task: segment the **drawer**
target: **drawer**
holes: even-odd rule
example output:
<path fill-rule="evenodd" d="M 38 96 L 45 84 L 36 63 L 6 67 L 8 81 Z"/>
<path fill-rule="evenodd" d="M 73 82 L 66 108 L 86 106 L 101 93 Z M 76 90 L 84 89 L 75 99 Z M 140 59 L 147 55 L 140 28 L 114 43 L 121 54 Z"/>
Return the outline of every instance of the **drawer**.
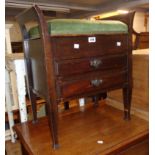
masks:
<path fill-rule="evenodd" d="M 100 57 L 86 58 L 82 59 L 64 60 L 59 61 L 55 61 L 55 67 L 56 75 L 59 76 L 68 76 L 76 74 L 82 74 L 88 72 L 102 70 L 112 69 L 119 68 L 126 68 L 127 62 L 127 55 L 112 55 L 114 56 Z"/>
<path fill-rule="evenodd" d="M 63 81 L 57 81 L 57 88 L 59 93 L 59 98 L 71 98 L 75 96 L 86 95 L 92 93 L 96 94 L 97 92 L 102 91 L 107 91 L 109 90 L 123 87 L 124 85 L 127 81 L 127 72 L 125 71 L 120 72 L 118 71 L 114 71 L 116 72 L 98 73 L 88 74 L 87 76 L 85 75 L 82 76 L 78 79 L 77 75 L 76 78 L 71 80 L 72 79 L 61 80 Z"/>
<path fill-rule="evenodd" d="M 60 38 L 60 37 L 53 38 L 52 41 L 53 49 L 54 53 L 54 57 L 57 59 L 71 59 L 75 58 L 88 57 L 104 55 L 115 54 L 123 52 L 127 52 L 128 39 L 127 34 L 121 34 L 123 35 L 116 34 L 118 35 L 105 35 L 87 36 L 75 36 L 69 37 L 65 36 Z"/>

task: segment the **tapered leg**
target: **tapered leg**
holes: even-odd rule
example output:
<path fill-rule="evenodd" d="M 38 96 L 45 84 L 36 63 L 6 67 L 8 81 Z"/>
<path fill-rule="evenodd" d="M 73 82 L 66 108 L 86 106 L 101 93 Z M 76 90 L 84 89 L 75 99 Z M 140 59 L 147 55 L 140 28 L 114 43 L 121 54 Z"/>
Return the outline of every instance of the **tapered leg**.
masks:
<path fill-rule="evenodd" d="M 107 93 L 98 93 L 100 94 L 96 94 L 96 95 L 92 97 L 92 101 L 94 102 L 94 106 L 98 106 L 98 101 L 102 99 L 105 99 L 107 97 Z"/>
<path fill-rule="evenodd" d="M 65 102 L 64 103 L 64 109 L 67 110 L 69 109 L 69 102 L 67 101 Z"/>
<path fill-rule="evenodd" d="M 22 155 L 29 155 L 29 154 L 23 144 L 21 142 L 21 147 Z"/>
<path fill-rule="evenodd" d="M 55 149 L 59 148 L 58 137 L 58 129 L 57 125 L 58 121 L 58 108 L 56 100 L 55 103 L 50 102 L 52 101 L 47 101 L 48 113 L 48 117 L 49 125 L 51 133 L 53 144 L 53 148 Z"/>
<path fill-rule="evenodd" d="M 45 104 L 45 113 L 47 117 L 48 115 L 48 107 L 46 103 Z"/>
<path fill-rule="evenodd" d="M 98 105 L 99 97 L 98 93 L 97 95 L 93 96 L 92 101 L 93 99 L 94 105 L 96 108 Z"/>
<path fill-rule="evenodd" d="M 125 88 L 123 88 L 123 95 L 124 109 L 124 119 L 126 120 L 130 120 L 130 115 L 131 103 L 132 89 L 133 88 L 127 87 Z"/>
<path fill-rule="evenodd" d="M 30 101 L 32 106 L 33 122 L 34 123 L 38 122 L 37 121 L 37 111 L 36 98 L 36 94 L 34 94 L 32 88 L 33 90 L 33 80 L 32 71 L 31 60 L 32 59 L 28 58 L 27 54 L 29 54 L 26 52 L 29 52 L 25 49 L 26 50 L 24 54 L 25 54 L 25 58 L 26 72 L 27 72 L 26 75 L 27 75 L 26 78 L 26 83 L 28 90 L 27 88 L 28 92 Z"/>
<path fill-rule="evenodd" d="M 29 97 L 31 102 L 32 108 L 33 119 L 33 123 L 36 123 L 37 121 L 37 107 L 36 100 L 36 96 L 31 89 L 29 92 Z"/>
<path fill-rule="evenodd" d="M 100 93 L 100 98 L 102 99 L 106 99 L 107 97 L 107 93 L 106 92 L 104 93 Z"/>

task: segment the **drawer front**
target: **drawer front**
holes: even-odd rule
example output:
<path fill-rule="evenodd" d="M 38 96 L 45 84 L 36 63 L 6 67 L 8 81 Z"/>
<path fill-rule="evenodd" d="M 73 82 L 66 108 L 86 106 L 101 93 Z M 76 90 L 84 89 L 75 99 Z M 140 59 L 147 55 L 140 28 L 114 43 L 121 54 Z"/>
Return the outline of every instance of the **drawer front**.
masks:
<path fill-rule="evenodd" d="M 74 80 L 70 80 L 58 81 L 57 84 L 60 94 L 59 93 L 59 98 L 68 98 L 80 95 L 86 95 L 84 94 L 94 93 L 100 91 L 105 91 L 116 88 L 121 88 L 127 81 L 127 72 L 125 71 L 121 72 L 117 72 L 117 70 L 115 74 L 115 72 L 111 73 L 95 74 L 93 75 L 83 76 L 83 78 L 78 79 L 78 78 Z"/>
<path fill-rule="evenodd" d="M 97 57 L 82 59 L 67 60 L 59 61 L 55 61 L 55 67 L 56 75 L 59 76 L 68 76 L 78 74 L 82 74 L 88 72 L 102 70 L 112 69 L 119 68 L 126 68 L 127 60 L 127 55 L 116 55 L 114 56 L 101 57 Z"/>
<path fill-rule="evenodd" d="M 53 49 L 55 58 L 58 59 L 68 59 L 86 57 L 98 56 L 102 55 L 115 54 L 123 52 L 127 52 L 128 37 L 124 34 L 125 35 L 121 35 L 117 34 L 119 35 L 105 35 L 87 36 L 82 36 L 84 37 L 79 36 L 65 37 L 60 37 L 62 38 L 57 37 L 52 40 Z"/>

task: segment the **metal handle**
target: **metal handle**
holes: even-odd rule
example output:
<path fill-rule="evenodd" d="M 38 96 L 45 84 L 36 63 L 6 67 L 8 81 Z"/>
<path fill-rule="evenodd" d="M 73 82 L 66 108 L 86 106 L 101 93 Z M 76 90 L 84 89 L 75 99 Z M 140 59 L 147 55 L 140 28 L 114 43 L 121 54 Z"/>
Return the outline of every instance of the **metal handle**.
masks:
<path fill-rule="evenodd" d="M 95 67 L 93 68 L 98 68 L 102 63 L 103 62 L 99 59 L 93 59 L 95 60 L 90 60 L 90 66 Z"/>
<path fill-rule="evenodd" d="M 103 80 L 101 79 L 94 79 L 96 80 L 91 80 L 91 85 L 96 87 L 102 84 L 103 82 Z"/>

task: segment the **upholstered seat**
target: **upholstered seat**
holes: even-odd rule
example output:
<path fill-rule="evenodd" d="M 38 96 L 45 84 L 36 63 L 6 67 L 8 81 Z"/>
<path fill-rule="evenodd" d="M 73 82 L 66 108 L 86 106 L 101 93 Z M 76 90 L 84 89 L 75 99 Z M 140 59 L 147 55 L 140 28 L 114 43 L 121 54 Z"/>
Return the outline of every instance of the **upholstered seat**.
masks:
<path fill-rule="evenodd" d="M 122 33 L 127 33 L 128 31 L 128 27 L 125 23 L 118 21 L 105 20 L 103 21 L 99 20 L 95 21 L 80 19 L 54 19 L 49 21 L 48 22 L 48 30 L 50 34 L 50 35 L 54 36 L 65 35 L 73 35 L 90 34 L 97 34 Z M 37 25 L 29 30 L 29 34 L 31 38 L 35 38 L 39 37 L 39 30 Z"/>

